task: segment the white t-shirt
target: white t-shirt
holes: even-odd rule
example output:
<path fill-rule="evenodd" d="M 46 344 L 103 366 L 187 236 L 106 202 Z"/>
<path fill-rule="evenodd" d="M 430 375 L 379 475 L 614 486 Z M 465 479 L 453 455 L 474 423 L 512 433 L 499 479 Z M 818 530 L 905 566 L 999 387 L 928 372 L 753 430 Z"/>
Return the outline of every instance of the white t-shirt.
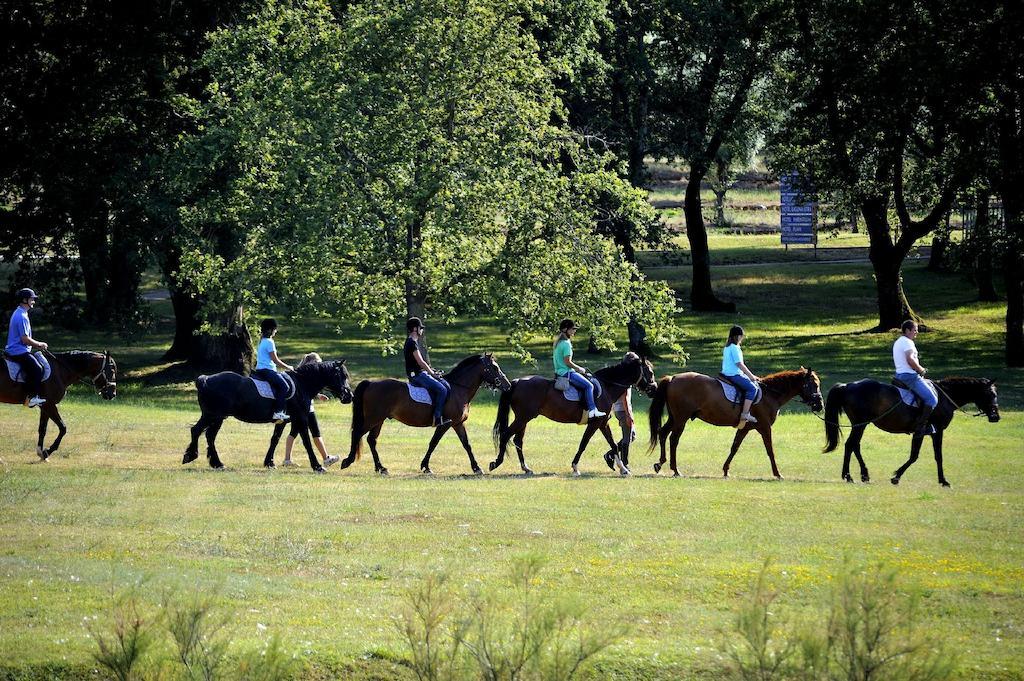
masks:
<path fill-rule="evenodd" d="M 892 351 L 896 374 L 905 373 L 916 373 L 915 369 L 911 367 L 907 360 L 907 351 L 911 351 L 911 356 L 917 361 L 918 355 L 915 343 L 908 336 L 902 335 L 894 342 Z"/>

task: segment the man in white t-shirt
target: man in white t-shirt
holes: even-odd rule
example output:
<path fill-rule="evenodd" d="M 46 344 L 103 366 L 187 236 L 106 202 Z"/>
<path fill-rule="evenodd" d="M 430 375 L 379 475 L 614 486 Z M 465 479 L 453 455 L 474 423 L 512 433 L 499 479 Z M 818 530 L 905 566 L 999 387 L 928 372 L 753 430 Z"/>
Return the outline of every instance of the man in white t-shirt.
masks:
<path fill-rule="evenodd" d="M 918 334 L 917 324 L 912 320 L 907 320 L 902 324 L 901 335 L 895 342 L 892 349 L 893 359 L 896 373 L 895 377 L 913 391 L 920 399 L 923 405 L 921 414 L 915 428 L 916 434 L 923 435 L 929 434 L 934 431 L 928 420 L 933 410 L 937 405 L 937 398 L 922 378 L 928 371 L 919 362 L 918 354 L 914 340 Z"/>

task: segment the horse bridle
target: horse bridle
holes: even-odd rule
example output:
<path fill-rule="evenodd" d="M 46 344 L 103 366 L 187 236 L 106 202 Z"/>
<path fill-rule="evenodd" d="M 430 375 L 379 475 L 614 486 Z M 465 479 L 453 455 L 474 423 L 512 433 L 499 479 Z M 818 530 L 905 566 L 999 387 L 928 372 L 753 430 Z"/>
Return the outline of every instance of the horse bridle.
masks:
<path fill-rule="evenodd" d="M 106 371 L 107 367 L 110 362 L 110 357 L 109 353 L 104 353 L 104 357 L 99 371 L 96 376 L 93 377 L 91 383 L 96 390 L 100 392 L 108 387 L 110 387 L 116 390 L 116 380 L 111 380 L 107 378 Z M 97 381 L 101 378 L 103 379 L 103 385 L 97 385 Z M 115 375 L 113 379 L 117 379 Z"/>

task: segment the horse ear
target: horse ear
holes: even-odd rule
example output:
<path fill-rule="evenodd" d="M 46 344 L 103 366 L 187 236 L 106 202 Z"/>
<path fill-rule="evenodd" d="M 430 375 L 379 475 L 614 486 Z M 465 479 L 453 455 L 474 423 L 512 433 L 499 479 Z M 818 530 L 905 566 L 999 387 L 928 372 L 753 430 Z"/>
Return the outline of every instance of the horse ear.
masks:
<path fill-rule="evenodd" d="M 347 359 L 342 359 L 338 361 L 339 365 L 344 366 L 346 365 Z"/>

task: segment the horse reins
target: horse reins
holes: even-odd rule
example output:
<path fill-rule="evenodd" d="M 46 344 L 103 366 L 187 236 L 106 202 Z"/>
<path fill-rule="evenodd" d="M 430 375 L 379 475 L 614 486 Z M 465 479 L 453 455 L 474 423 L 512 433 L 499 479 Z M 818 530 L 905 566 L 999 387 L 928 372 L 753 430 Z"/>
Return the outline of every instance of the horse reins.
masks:
<path fill-rule="evenodd" d="M 116 381 L 111 381 L 106 377 L 105 373 L 108 362 L 110 358 L 108 353 L 104 353 L 103 361 L 99 372 L 91 380 L 85 377 L 79 378 L 77 382 L 90 386 L 95 390 L 99 391 L 109 386 L 114 386 L 116 389 Z M 39 351 L 45 354 L 69 371 L 74 371 L 66 362 L 47 349 L 43 349 Z M 103 386 L 97 387 L 96 382 L 101 376 L 105 382 Z"/>

